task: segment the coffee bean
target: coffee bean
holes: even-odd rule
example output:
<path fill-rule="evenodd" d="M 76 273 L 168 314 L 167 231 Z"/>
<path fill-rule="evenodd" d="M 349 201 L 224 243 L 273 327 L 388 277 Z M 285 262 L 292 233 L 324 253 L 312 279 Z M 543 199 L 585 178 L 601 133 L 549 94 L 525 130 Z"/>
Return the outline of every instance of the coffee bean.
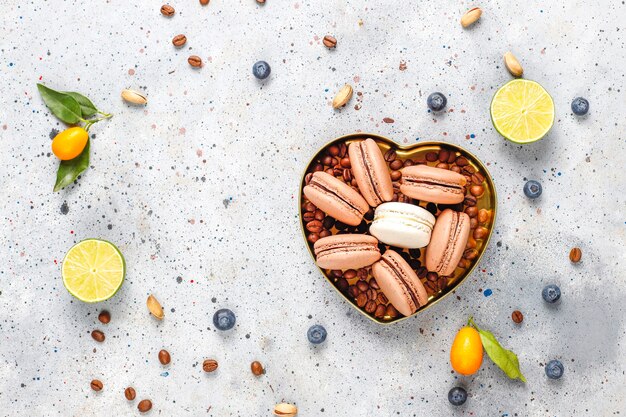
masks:
<path fill-rule="evenodd" d="M 369 284 L 365 281 L 361 281 L 361 280 L 356 283 L 356 285 L 360 292 L 366 292 L 369 288 Z"/>
<path fill-rule="evenodd" d="M 158 356 L 159 362 L 163 365 L 168 365 L 171 361 L 171 357 L 168 351 L 163 349 L 159 351 Z"/>
<path fill-rule="evenodd" d="M 333 166 L 332 162 L 333 158 L 329 155 L 325 157 L 321 161 L 323 165 L 328 166 Z"/>
<path fill-rule="evenodd" d="M 375 313 L 374 311 L 374 316 L 379 319 L 384 317 L 385 315 L 386 310 L 386 306 L 382 304 L 379 304 L 376 308 Z"/>
<path fill-rule="evenodd" d="M 348 294 L 353 298 L 357 298 L 360 293 L 360 291 L 356 285 L 350 285 L 348 289 Z"/>
<path fill-rule="evenodd" d="M 470 235 L 468 238 L 467 245 L 466 243 L 466 248 L 476 248 L 477 244 L 476 240 Z"/>
<path fill-rule="evenodd" d="M 342 177 L 345 183 L 351 183 L 352 179 L 352 174 L 350 169 L 343 169 L 342 173 Z"/>
<path fill-rule="evenodd" d="M 391 170 L 398 170 L 404 166 L 404 162 L 400 160 L 396 159 L 389 164 Z"/>
<path fill-rule="evenodd" d="M 138 410 L 143 413 L 148 412 L 152 407 L 152 403 L 150 400 L 146 399 L 142 400 L 138 403 Z"/>
<path fill-rule="evenodd" d="M 488 236 L 489 232 L 485 227 L 480 226 L 476 228 L 473 233 L 473 237 L 478 240 L 486 238 Z"/>
<path fill-rule="evenodd" d="M 464 204 L 467 206 L 472 207 L 476 205 L 477 204 L 477 200 L 475 196 L 470 195 L 466 195 L 464 199 Z"/>
<path fill-rule="evenodd" d="M 438 154 L 435 152 L 428 152 L 425 156 L 426 161 L 431 162 L 433 162 L 437 160 L 438 158 Z"/>
<path fill-rule="evenodd" d="M 441 162 L 436 165 L 436 168 L 445 169 L 447 170 L 449 167 L 450 166 L 446 163 Z"/>
<path fill-rule="evenodd" d="M 397 181 L 401 179 L 402 175 L 401 171 L 397 170 L 395 170 L 391 172 L 391 177 L 392 181 Z"/>
<path fill-rule="evenodd" d="M 377 305 L 375 301 L 371 300 L 367 302 L 365 306 L 365 311 L 368 313 L 374 313 L 377 308 Z"/>
<path fill-rule="evenodd" d="M 468 260 L 473 260 L 477 258 L 478 256 L 478 251 L 475 249 L 467 249 L 464 251 L 463 258 L 464 258 Z"/>
<path fill-rule="evenodd" d="M 467 259 L 463 259 L 463 257 L 459 262 L 457 266 L 460 268 L 465 268 L 469 267 L 470 263 Z"/>
<path fill-rule="evenodd" d="M 311 202 L 307 202 L 305 205 L 305 211 L 310 212 L 314 212 L 316 210 L 316 206 L 312 203 Z"/>
<path fill-rule="evenodd" d="M 465 157 L 461 156 L 459 156 L 455 161 L 458 166 L 463 167 L 468 165 L 469 163 L 469 162 Z"/>
<path fill-rule="evenodd" d="M 136 393 L 135 389 L 131 387 L 127 387 L 124 392 L 125 398 L 130 401 L 134 400 L 136 397 Z"/>
<path fill-rule="evenodd" d="M 365 293 L 361 293 L 357 296 L 356 301 L 358 307 L 362 308 L 366 305 L 367 301 L 368 301 L 367 296 Z"/>
<path fill-rule="evenodd" d="M 353 178 L 350 183 L 355 189 L 356 190 L 358 191 L 358 186 L 357 182 L 355 178 Z"/>
<path fill-rule="evenodd" d="M 323 172 L 325 172 L 330 175 L 333 176 L 335 175 L 335 170 L 332 168 L 328 168 Z"/>
<path fill-rule="evenodd" d="M 484 209 L 480 209 L 478 213 L 478 220 L 480 223 L 484 223 L 488 222 L 491 216 L 491 214 L 489 210 Z"/>
<path fill-rule="evenodd" d="M 340 278 L 337 282 L 336 286 L 341 292 L 345 292 L 348 290 L 349 286 L 349 285 L 348 281 L 344 278 Z"/>
<path fill-rule="evenodd" d="M 313 212 L 305 212 L 303 215 L 303 219 L 305 223 L 308 223 L 314 220 L 315 220 L 315 213 Z"/>
<path fill-rule="evenodd" d="M 353 279 L 357 277 L 357 271 L 353 269 L 348 269 L 343 273 L 343 277 L 348 280 L 349 280 Z"/>
<path fill-rule="evenodd" d="M 188 64 L 195 68 L 200 68 L 202 65 L 202 61 L 200 57 L 195 55 L 191 55 L 188 59 Z"/>
<path fill-rule="evenodd" d="M 317 220 L 312 220 L 306 224 L 306 229 L 310 232 L 314 233 L 318 233 L 322 230 L 323 226 L 321 221 Z"/>
<path fill-rule="evenodd" d="M 439 277 L 438 281 L 437 282 L 437 287 L 438 291 L 441 291 L 445 289 L 447 285 L 447 283 L 448 277 L 442 276 L 444 277 Z"/>
<path fill-rule="evenodd" d="M 107 310 L 104 310 L 99 313 L 98 318 L 99 321 L 104 324 L 108 324 L 109 323 L 111 319 L 111 315 L 110 314 Z"/>
<path fill-rule="evenodd" d="M 421 254 L 421 252 L 419 248 L 411 248 L 413 249 L 409 249 L 408 253 L 412 258 L 416 259 L 420 258 Z"/>
<path fill-rule="evenodd" d="M 344 155 L 345 157 L 347 153 L 347 149 L 348 149 L 346 144 L 342 142 L 338 145 L 339 147 L 339 153 L 337 156 L 340 158 L 344 158 Z"/>
<path fill-rule="evenodd" d="M 323 44 L 328 48 L 335 48 L 337 44 L 337 40 L 333 36 L 327 35 L 323 37 Z"/>
<path fill-rule="evenodd" d="M 328 149 L 327 151 L 329 155 L 334 156 L 332 157 L 338 156 L 339 152 L 339 147 L 336 145 L 331 145 Z"/>
<path fill-rule="evenodd" d="M 412 259 L 408 261 L 408 262 L 410 266 L 413 270 L 416 270 L 421 267 L 421 261 L 417 259 Z"/>
<path fill-rule="evenodd" d="M 324 229 L 319 233 L 319 237 L 322 238 L 327 237 L 332 235 L 330 231 L 326 229 Z"/>
<path fill-rule="evenodd" d="M 461 168 L 455 165 L 450 167 L 450 170 L 454 172 L 459 173 L 461 172 Z"/>
<path fill-rule="evenodd" d="M 512 316 L 511 316 L 513 321 L 518 324 L 522 322 L 523 320 L 523 314 L 518 310 L 516 310 L 512 312 Z"/>
<path fill-rule="evenodd" d="M 430 281 L 426 281 L 424 284 L 428 294 L 431 295 L 435 294 L 437 291 L 437 286 L 436 282 Z"/>
<path fill-rule="evenodd" d="M 98 330 L 93 330 L 91 333 L 92 338 L 98 342 L 102 343 L 105 339 L 105 335 L 102 331 Z"/>
<path fill-rule="evenodd" d="M 450 151 L 450 154 L 448 158 L 447 163 L 450 164 L 454 163 L 456 161 L 457 157 L 456 153 L 454 151 Z"/>
<path fill-rule="evenodd" d="M 484 181 L 485 179 L 483 175 L 479 172 L 475 172 L 475 173 L 471 175 L 472 180 L 472 184 L 473 183 L 477 185 L 481 185 Z"/>
<path fill-rule="evenodd" d="M 393 149 L 389 149 L 384 155 L 384 157 L 385 161 L 390 162 L 394 161 L 396 159 L 397 155 L 395 150 Z"/>
<path fill-rule="evenodd" d="M 318 209 L 316 209 L 316 211 L 314 213 L 315 220 L 322 222 L 326 216 L 324 212 L 322 210 Z"/>
<path fill-rule="evenodd" d="M 420 267 L 416 272 L 419 278 L 424 278 L 427 276 L 428 272 L 428 270 L 424 267 Z"/>
<path fill-rule="evenodd" d="M 399 312 L 392 306 L 394 305 L 389 304 L 386 309 L 385 316 L 391 318 L 389 319 L 393 319 L 399 316 Z"/>
<path fill-rule="evenodd" d="M 265 371 L 262 364 L 258 361 L 253 361 L 251 364 L 251 372 L 256 376 L 260 376 L 265 373 Z"/>
<path fill-rule="evenodd" d="M 484 192 L 484 190 L 482 186 L 480 185 L 472 185 L 470 188 L 470 192 L 473 196 L 478 197 L 480 197 Z"/>
<path fill-rule="evenodd" d="M 375 212 L 373 208 L 371 208 L 365 213 L 364 218 L 365 220 L 369 221 L 373 220 L 374 216 L 375 216 Z"/>
<path fill-rule="evenodd" d="M 338 278 L 342 277 L 343 275 L 343 271 L 341 270 L 331 270 L 330 273 L 333 277 Z"/>
<path fill-rule="evenodd" d="M 213 372 L 218 369 L 218 363 L 216 360 L 212 359 L 207 359 L 203 361 L 203 371 L 208 373 Z"/>
<path fill-rule="evenodd" d="M 310 181 L 311 181 L 312 177 L 313 174 L 311 173 L 307 173 L 305 177 L 305 185 L 309 185 Z"/>
<path fill-rule="evenodd" d="M 381 288 L 380 287 L 375 278 L 371 278 L 373 279 L 370 279 L 369 284 L 370 288 L 377 290 Z"/>
<path fill-rule="evenodd" d="M 379 292 L 377 296 L 376 301 L 380 304 L 386 305 L 388 303 L 388 299 L 387 298 L 384 294 L 385 293 Z"/>
<path fill-rule="evenodd" d="M 315 243 L 320 238 L 318 234 L 316 233 L 311 233 L 307 236 L 307 240 L 311 243 Z"/>
<path fill-rule="evenodd" d="M 576 247 L 574 248 L 572 248 L 569 255 L 569 258 L 572 263 L 577 263 L 581 260 L 582 256 L 582 252 L 580 248 Z"/>
<path fill-rule="evenodd" d="M 90 385 L 92 390 L 98 392 L 102 390 L 103 388 L 103 383 L 99 380 L 95 379 L 91 381 Z"/>
<path fill-rule="evenodd" d="M 438 160 L 441 162 L 447 162 L 448 158 L 450 155 L 450 151 L 442 148 L 439 152 Z"/>
<path fill-rule="evenodd" d="M 340 165 L 344 168 L 351 168 L 351 164 L 349 158 L 342 158 L 340 161 Z"/>
<path fill-rule="evenodd" d="M 335 222 L 335 227 L 339 230 L 346 230 L 349 226 L 346 224 L 337 220 Z"/>
<path fill-rule="evenodd" d="M 470 227 L 471 229 L 475 229 L 478 225 L 478 221 L 477 218 L 470 218 Z"/>
<path fill-rule="evenodd" d="M 369 289 L 368 289 L 366 294 L 369 300 L 376 300 L 378 295 L 377 291 L 371 288 Z"/>
<path fill-rule="evenodd" d="M 313 172 L 317 172 L 322 171 L 324 170 L 324 166 L 320 163 L 318 163 L 313 166 Z"/>
<path fill-rule="evenodd" d="M 177 47 L 182 47 L 187 41 L 187 39 L 185 35 L 181 34 L 177 35 L 172 39 L 172 41 L 173 45 Z"/>
<path fill-rule="evenodd" d="M 200 4 L 204 6 L 209 4 L 210 0 L 199 0 Z"/>
<path fill-rule="evenodd" d="M 437 281 L 438 277 L 438 274 L 434 272 L 428 272 L 426 276 L 427 280 L 430 281 Z"/>
<path fill-rule="evenodd" d="M 470 176 L 476 172 L 476 169 L 470 165 L 467 165 L 462 168 L 462 172 Z M 457 163 L 458 165 L 458 161 L 457 159 Z"/>
<path fill-rule="evenodd" d="M 476 217 L 478 214 L 478 208 L 474 206 L 470 206 L 472 207 L 468 207 L 465 209 L 465 213 L 471 218 Z"/>
<path fill-rule="evenodd" d="M 437 212 L 437 205 L 433 203 L 427 203 L 426 208 L 426 210 L 430 212 L 431 214 L 435 215 Z"/>
<path fill-rule="evenodd" d="M 399 194 L 398 193 L 394 193 L 392 198 L 392 202 L 398 202 L 399 198 Z"/>
<path fill-rule="evenodd" d="M 163 5 L 160 10 L 162 14 L 163 15 L 169 17 L 173 16 L 175 14 L 175 10 L 172 6 L 168 5 Z"/>
<path fill-rule="evenodd" d="M 403 166 L 403 167 L 407 167 L 412 166 L 414 165 L 413 161 L 409 159 L 408 159 L 404 161 Z"/>

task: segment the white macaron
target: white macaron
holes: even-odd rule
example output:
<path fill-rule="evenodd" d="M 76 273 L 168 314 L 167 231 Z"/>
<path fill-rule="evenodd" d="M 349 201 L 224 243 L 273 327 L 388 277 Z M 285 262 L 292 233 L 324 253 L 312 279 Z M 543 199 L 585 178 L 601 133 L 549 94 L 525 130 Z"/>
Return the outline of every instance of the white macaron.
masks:
<path fill-rule="evenodd" d="M 430 240 L 432 230 L 436 219 L 429 211 L 419 206 L 406 203 L 394 202 L 389 202 L 379 205 L 376 209 L 374 219 L 369 229 L 370 233 L 380 241 L 386 244 L 402 248 L 421 248 L 427 246 Z"/>

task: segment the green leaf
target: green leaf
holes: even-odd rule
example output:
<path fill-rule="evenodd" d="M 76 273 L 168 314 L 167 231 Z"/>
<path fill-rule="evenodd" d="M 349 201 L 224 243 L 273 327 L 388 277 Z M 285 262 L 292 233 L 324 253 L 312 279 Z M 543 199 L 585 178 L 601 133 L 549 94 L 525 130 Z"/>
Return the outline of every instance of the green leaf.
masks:
<path fill-rule="evenodd" d="M 74 97 L 51 89 L 41 84 L 37 84 L 38 89 L 46 105 L 55 116 L 67 124 L 77 124 L 81 119 L 81 109 L 79 104 Z"/>
<path fill-rule="evenodd" d="M 56 182 L 54 188 L 54 192 L 57 192 L 73 182 L 78 176 L 88 168 L 89 164 L 90 144 L 90 140 L 88 140 L 86 145 L 80 155 L 73 159 L 69 160 L 61 161 L 58 169 Z"/>
<path fill-rule="evenodd" d="M 479 328 L 474 324 L 478 331 L 484 348 L 490 358 L 499 368 L 503 370 L 508 377 L 512 379 L 519 379 L 524 382 L 527 381 L 521 372 L 519 366 L 519 361 L 516 355 L 511 351 L 504 349 L 499 343 L 493 334 L 490 332 Z"/>
<path fill-rule="evenodd" d="M 88 98 L 81 94 L 76 92 L 63 92 L 68 95 L 69 95 L 75 99 L 78 103 L 80 107 L 81 111 L 82 117 L 86 119 L 86 118 L 90 117 L 98 112 L 98 110 L 92 102 Z"/>

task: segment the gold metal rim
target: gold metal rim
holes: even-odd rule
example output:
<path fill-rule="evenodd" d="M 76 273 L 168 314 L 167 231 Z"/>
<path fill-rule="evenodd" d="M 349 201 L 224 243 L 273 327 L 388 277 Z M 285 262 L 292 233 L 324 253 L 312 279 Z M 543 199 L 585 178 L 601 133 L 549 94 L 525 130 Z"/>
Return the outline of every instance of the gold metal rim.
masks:
<path fill-rule="evenodd" d="M 305 244 L 313 260 L 315 266 L 324 278 L 339 295 L 354 309 L 372 321 L 380 325 L 391 325 L 416 316 L 430 308 L 445 298 L 460 286 L 473 272 L 479 264 L 489 245 L 497 217 L 497 191 L 491 175 L 489 171 L 479 158 L 461 146 L 447 142 L 437 141 L 431 141 L 419 142 L 408 145 L 401 145 L 386 137 L 378 134 L 363 132 L 357 132 L 338 137 L 328 142 L 318 149 L 306 165 L 301 176 L 298 200 L 298 208 L 300 228 Z M 381 141 L 398 148 L 402 150 L 409 150 L 424 146 L 443 146 L 455 149 L 472 158 L 485 173 L 485 178 L 493 192 L 494 205 L 491 209 L 493 212 L 493 217 L 492 226 L 489 230 L 489 234 L 484 244 L 484 247 L 471 268 L 466 272 L 464 276 L 451 287 L 443 294 L 420 309 L 410 316 L 406 316 L 396 320 L 387 322 L 379 321 L 354 305 L 352 301 L 342 293 L 326 275 L 315 263 L 315 255 L 307 241 L 307 237 L 303 226 L 302 211 L 302 190 L 304 186 L 305 178 L 307 171 L 314 159 L 322 150 L 335 143 L 358 139 L 364 139 L 369 138 Z"/>

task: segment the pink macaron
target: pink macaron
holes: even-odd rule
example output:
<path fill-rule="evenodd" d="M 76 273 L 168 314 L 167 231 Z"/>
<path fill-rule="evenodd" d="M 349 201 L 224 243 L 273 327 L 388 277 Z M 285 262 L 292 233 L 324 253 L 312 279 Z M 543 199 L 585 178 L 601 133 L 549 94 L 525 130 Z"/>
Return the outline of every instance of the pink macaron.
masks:
<path fill-rule="evenodd" d="M 349 146 L 348 150 L 352 171 L 360 192 L 371 207 L 375 207 L 385 202 L 391 201 L 393 197 L 393 187 L 390 172 L 379 147 L 373 139 L 367 139 L 362 141 L 352 142 Z"/>
<path fill-rule="evenodd" d="M 390 302 L 399 312 L 405 316 L 409 316 L 414 313 L 421 307 L 427 304 L 428 300 L 428 295 L 424 286 L 414 271 L 401 255 L 392 250 L 387 250 L 378 262 L 374 263 L 372 267 L 372 273 L 381 289 Z"/>
<path fill-rule="evenodd" d="M 379 251 L 377 239 L 369 235 L 353 234 L 341 234 L 322 238 L 316 241 L 314 245 L 314 252 L 316 256 L 316 262 L 319 267 L 325 269 L 341 270 L 348 269 L 356 269 L 371 265 L 379 259 L 381 255 Z"/>
<path fill-rule="evenodd" d="M 369 206 L 366 200 L 355 190 L 345 183 L 331 175 L 322 171 L 318 171 L 313 174 L 309 183 L 304 187 L 303 191 L 308 200 L 328 215 L 340 221 L 349 225 L 355 226 L 360 224 L 365 213 L 369 210 Z"/>
<path fill-rule="evenodd" d="M 466 213 L 458 212 L 450 209 L 446 209 L 439 214 L 432 233 L 430 242 L 426 249 L 425 258 L 425 265 L 428 270 L 438 273 L 441 276 L 448 276 L 452 275 L 463 255 L 468 239 L 470 232 L 470 218 Z"/>

